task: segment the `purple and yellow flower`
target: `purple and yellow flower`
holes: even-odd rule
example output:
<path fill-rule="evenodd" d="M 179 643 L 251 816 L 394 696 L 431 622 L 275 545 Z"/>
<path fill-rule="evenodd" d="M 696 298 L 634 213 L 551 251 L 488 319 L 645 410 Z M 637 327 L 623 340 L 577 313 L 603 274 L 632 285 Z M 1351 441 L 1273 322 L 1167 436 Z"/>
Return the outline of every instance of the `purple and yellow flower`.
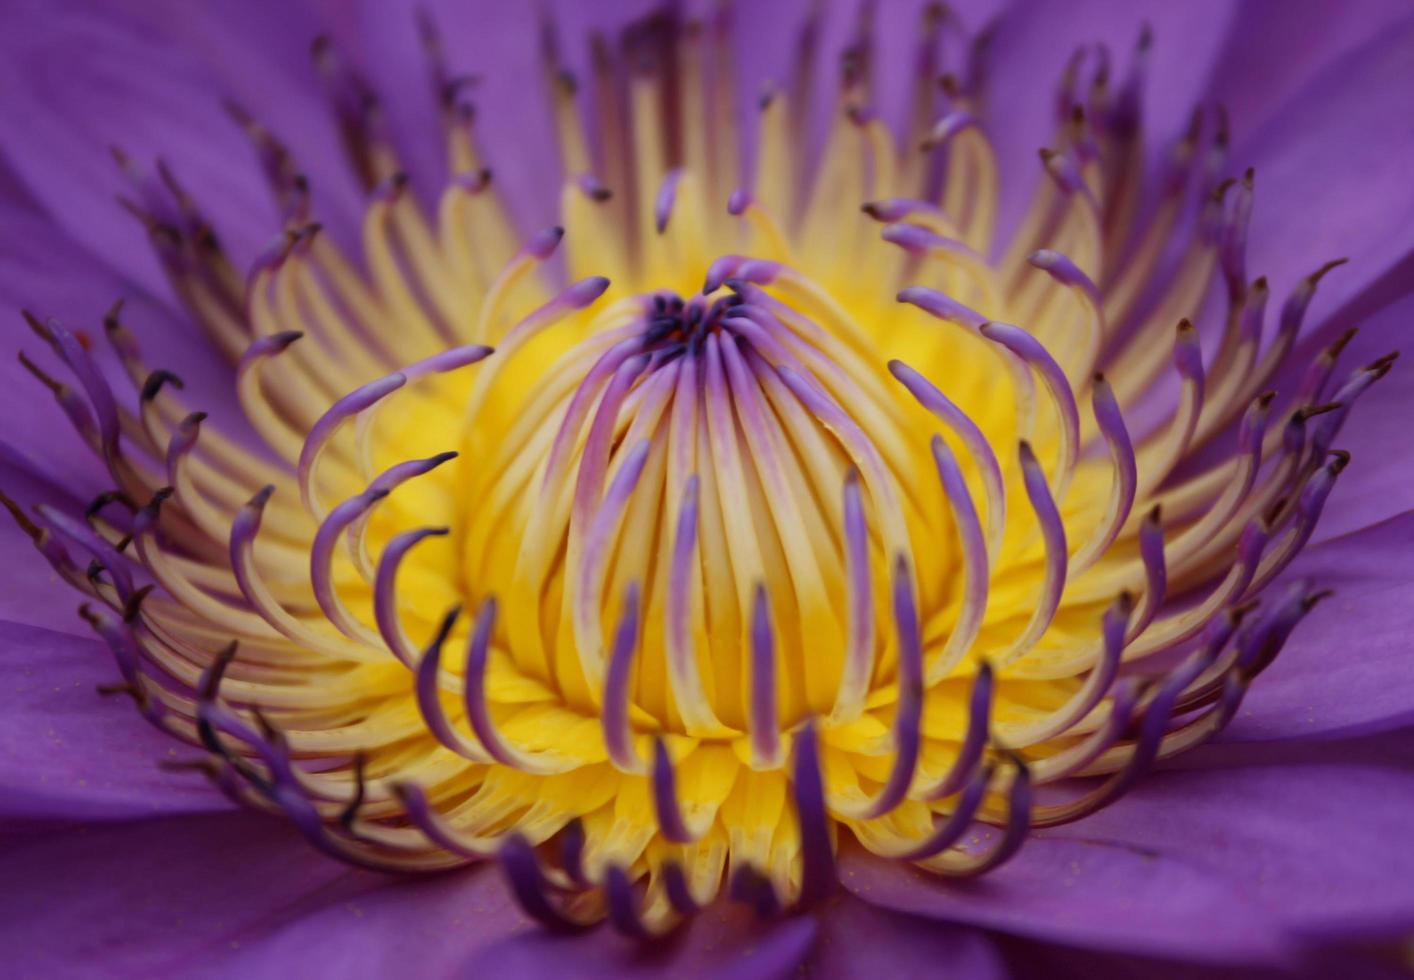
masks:
<path fill-rule="evenodd" d="M 4 645 L 13 675 L 2 732 L 11 912 L 33 937 L 21 972 L 453 973 L 476 955 L 538 975 L 646 968 L 674 973 L 1024 972 L 1041 957 L 1081 973 L 1204 961 L 1315 973 L 1381 970 L 1414 927 L 1414 868 L 1400 841 L 1409 804 L 1411 497 L 1402 454 L 1410 377 L 1388 381 L 1409 310 L 1414 22 L 1398 4 L 1131 10 L 1099 4 L 813 7 L 671 4 L 648 10 L 449 10 L 34 6 L 7 43 L 0 204 L 20 367 L 2 449 L 6 508 L 52 573 L 15 551 Z M 71 634 L 72 607 L 109 653 L 95 699 L 93 644 Z M 150 742 L 117 699 L 164 735 Z"/>

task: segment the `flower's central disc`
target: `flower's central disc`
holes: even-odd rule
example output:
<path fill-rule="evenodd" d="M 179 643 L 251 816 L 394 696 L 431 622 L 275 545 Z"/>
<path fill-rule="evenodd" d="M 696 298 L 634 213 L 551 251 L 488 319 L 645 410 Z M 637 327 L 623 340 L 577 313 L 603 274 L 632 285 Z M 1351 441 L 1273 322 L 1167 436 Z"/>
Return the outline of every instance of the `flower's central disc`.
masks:
<path fill-rule="evenodd" d="M 514 387 L 516 423 L 489 455 L 470 447 L 475 464 L 464 487 L 466 583 L 473 594 L 500 590 L 504 597 L 496 638 L 522 673 L 554 686 L 572 708 L 596 713 L 608 698 L 628 696 L 636 711 L 666 731 L 720 737 L 766 725 L 773 740 L 779 725 L 835 710 L 851 656 L 855 662 L 841 709 L 857 712 L 875 666 L 889 662 L 890 635 L 873 631 L 876 601 L 885 602 L 889 553 L 909 554 L 909 518 L 920 521 L 899 485 L 917 479 L 920 462 L 899 437 L 898 404 L 856 350 L 808 315 L 743 280 L 705 296 L 650 295 L 631 299 L 602 314 L 526 386 L 514 382 L 518 364 L 509 358 L 490 398 Z M 856 541 L 846 533 L 845 507 L 883 515 L 876 525 L 857 513 Z"/>

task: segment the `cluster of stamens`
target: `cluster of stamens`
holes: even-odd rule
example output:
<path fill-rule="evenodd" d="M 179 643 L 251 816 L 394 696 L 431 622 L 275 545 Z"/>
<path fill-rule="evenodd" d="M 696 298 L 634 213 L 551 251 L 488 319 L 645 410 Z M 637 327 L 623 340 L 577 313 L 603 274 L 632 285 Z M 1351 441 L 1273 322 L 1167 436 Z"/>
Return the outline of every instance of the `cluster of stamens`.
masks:
<path fill-rule="evenodd" d="M 1347 455 L 1332 447 L 1356 397 L 1389 370 L 1392 355 L 1333 380 L 1344 338 L 1320 354 L 1282 400 L 1268 387 L 1288 362 L 1324 266 L 1298 284 L 1266 337 L 1267 281 L 1247 279 L 1245 246 L 1255 175 L 1223 179 L 1228 139 L 1221 111 L 1196 110 L 1150 207 L 1140 207 L 1144 149 L 1138 100 L 1149 41 L 1141 38 L 1129 81 L 1112 90 L 1108 53 L 1080 52 L 1062 82 L 1056 137 L 1024 224 L 995 249 L 996 167 L 978 109 L 985 50 L 973 49 L 971 71 L 937 81 L 938 39 L 959 25 L 929 9 L 912 122 L 901 143 L 872 112 L 868 24 L 847 56 L 817 167 L 807 143 L 819 23 L 802 32 L 791 84 L 761 99 L 755 175 L 741 183 L 726 12 L 700 24 L 662 13 L 594 47 L 585 86 L 546 37 L 547 66 L 565 168 L 563 226 L 520 239 L 474 139 L 470 79 L 449 74 L 435 30 L 423 24 L 452 176 L 433 213 L 411 192 L 372 90 L 322 41 L 315 49 L 354 172 L 369 194 L 357 260 L 312 218 L 308 182 L 273 133 L 235 106 L 272 185 L 284 230 L 242 278 L 193 199 L 164 165 L 154 181 L 120 155 L 137 191 L 129 198 L 190 315 L 231 363 L 242 424 L 216 426 L 173 370 L 150 367 L 116 305 L 104 320 L 111 356 L 59 322 L 27 319 L 78 387 L 21 354 L 115 481 L 81 514 L 3 499 L 115 654 L 121 684 L 149 722 L 203 752 L 191 763 L 235 801 L 285 816 L 321 850 L 367 868 L 418 872 L 498 859 L 527 913 L 559 928 L 607 920 L 630 936 L 661 933 L 725 892 L 769 914 L 827 896 L 845 834 L 873 853 L 958 878 L 984 873 L 1014 855 L 1030 831 L 1077 820 L 1122 796 L 1149 767 L 1218 733 L 1319 595 L 1305 583 L 1265 589 L 1306 544 Z M 1212 283 L 1226 302 L 1213 352 L 1204 356 L 1196 325 Z M 1203 447 L 1224 440 L 1235 452 L 1185 473 Z M 562 253 L 570 285 L 555 286 L 547 263 Z M 1141 402 L 1158 422 L 1132 429 Z"/>

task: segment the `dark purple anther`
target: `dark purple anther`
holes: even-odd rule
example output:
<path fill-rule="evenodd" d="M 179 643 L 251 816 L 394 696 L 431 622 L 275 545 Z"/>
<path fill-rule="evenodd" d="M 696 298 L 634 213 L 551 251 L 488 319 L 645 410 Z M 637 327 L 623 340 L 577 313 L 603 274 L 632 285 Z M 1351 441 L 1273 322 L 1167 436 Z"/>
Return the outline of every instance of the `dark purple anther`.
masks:
<path fill-rule="evenodd" d="M 901 554 L 895 557 L 892 579 L 892 604 L 898 646 L 897 703 L 893 725 L 893 763 L 887 780 L 865 812 L 867 818 L 879 817 L 895 809 L 906 797 L 913 780 L 921 748 L 922 737 L 921 726 L 924 692 L 922 640 L 914 594 L 912 569 L 906 557 Z"/>
<path fill-rule="evenodd" d="M 689 843 L 697 838 L 684 819 L 677 794 L 675 770 L 665 742 L 659 737 L 654 743 L 652 777 L 652 793 L 660 831 L 667 839 L 675 843 Z"/>
<path fill-rule="evenodd" d="M 665 861 L 661 868 L 665 889 L 669 902 L 675 911 L 684 916 L 691 916 L 700 910 L 700 906 L 693 895 L 685 873 L 680 864 L 670 859 Z"/>
<path fill-rule="evenodd" d="M 835 865 L 815 723 L 813 719 L 809 719 L 796 735 L 792 782 L 792 790 L 799 827 L 801 854 L 801 880 L 798 907 L 805 908 L 812 906 L 830 895 L 836 885 Z"/>
<path fill-rule="evenodd" d="M 625 869 L 617 864 L 611 864 L 605 869 L 604 888 L 607 899 L 609 921 L 616 931 L 630 938 L 647 939 L 650 935 L 638 912 L 633 883 Z"/>
<path fill-rule="evenodd" d="M 488 755 L 504 765 L 515 767 L 516 763 L 513 756 L 502 743 L 490 717 L 485 688 L 486 673 L 497 610 L 496 600 L 489 596 L 478 609 L 472 636 L 469 643 L 464 676 L 464 701 L 469 724 Z"/>
<path fill-rule="evenodd" d="M 981 763 L 990 735 L 990 721 L 995 688 L 993 667 L 985 660 L 979 665 L 970 696 L 968 726 L 956 757 L 948 772 L 927 794 L 929 799 L 943 799 L 956 793 L 974 779 L 977 768 Z"/>
<path fill-rule="evenodd" d="M 556 931 L 575 931 L 584 927 L 560 911 L 552 900 L 534 848 L 520 834 L 512 834 L 504 841 L 498 853 L 499 861 L 507 882 L 523 911 L 546 927 Z"/>
<path fill-rule="evenodd" d="M 896 857 L 901 861 L 920 861 L 936 857 L 959 841 L 967 831 L 986 796 L 988 787 L 993 777 L 993 768 L 989 765 L 974 769 L 947 819 L 935 827 L 923 840 Z"/>
<path fill-rule="evenodd" d="M 415 695 L 419 710 L 434 737 L 445 747 L 462 754 L 462 741 L 452 728 L 441 705 L 439 680 L 442 649 L 461 612 L 461 606 L 453 606 L 443 617 L 433 638 L 423 653 L 415 668 Z"/>
<path fill-rule="evenodd" d="M 732 871 L 729 886 L 729 894 L 732 900 L 749 905 L 760 919 L 772 919 L 781 912 L 781 902 L 772 883 L 768 877 L 750 865 L 742 864 Z"/>
<path fill-rule="evenodd" d="M 576 180 L 576 185 L 585 196 L 598 203 L 608 202 L 613 196 L 613 192 L 597 178 L 591 174 L 583 173 Z"/>
<path fill-rule="evenodd" d="M 628 716 L 634 654 L 638 645 L 639 613 L 639 588 L 637 582 L 629 582 L 625 592 L 623 607 L 615 633 L 605 676 L 601 714 L 601 725 L 609 758 L 620 770 L 629 772 L 638 771 L 639 762 L 634 749 L 632 733 Z"/>
<path fill-rule="evenodd" d="M 780 751 L 776 701 L 776 673 L 774 639 L 770 614 L 770 605 L 764 584 L 758 584 L 755 591 L 750 631 L 751 645 L 750 698 L 748 728 L 754 753 L 761 762 L 769 764 L 777 759 Z"/>
<path fill-rule="evenodd" d="M 532 236 L 523 247 L 524 253 L 542 261 L 548 259 L 558 247 L 564 236 L 564 229 L 557 225 L 539 232 Z"/>

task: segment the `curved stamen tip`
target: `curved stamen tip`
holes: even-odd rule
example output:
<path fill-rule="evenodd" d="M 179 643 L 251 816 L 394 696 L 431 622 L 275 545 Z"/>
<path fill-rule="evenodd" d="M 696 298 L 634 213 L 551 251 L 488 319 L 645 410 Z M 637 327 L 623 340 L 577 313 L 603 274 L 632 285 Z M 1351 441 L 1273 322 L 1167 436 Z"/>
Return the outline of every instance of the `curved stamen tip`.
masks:
<path fill-rule="evenodd" d="M 945 116 L 936 122 L 921 142 L 920 149 L 926 152 L 943 145 L 965 129 L 976 124 L 977 120 L 972 114 L 964 112 L 956 112 Z"/>
<path fill-rule="evenodd" d="M 754 202 L 751 194 L 744 188 L 738 188 L 730 193 L 727 204 L 728 213 L 733 216 L 740 216 Z"/>
<path fill-rule="evenodd" d="M 567 288 L 561 296 L 568 307 L 575 309 L 581 309 L 590 305 L 599 299 L 611 284 L 611 280 L 603 276 L 592 276 L 578 281 Z"/>
<path fill-rule="evenodd" d="M 409 176 L 403 172 L 396 172 L 385 179 L 374 188 L 372 195 L 374 202 L 395 202 L 401 197 L 409 182 Z"/>
<path fill-rule="evenodd" d="M 1337 268 L 1349 263 L 1350 259 L 1346 257 L 1331 260 L 1325 263 L 1306 277 L 1306 281 L 1313 286 L 1317 284 L 1325 275 Z"/>
<path fill-rule="evenodd" d="M 451 178 L 453 185 L 459 189 L 469 194 L 478 194 L 486 190 L 491 184 L 493 177 L 493 170 L 484 167 L 476 171 L 461 172 Z"/>
<path fill-rule="evenodd" d="M 169 370 L 163 369 L 157 369 L 150 373 L 144 382 L 140 395 L 142 401 L 146 402 L 154 400 L 164 386 L 170 385 L 178 390 L 184 390 L 185 384 L 181 377 Z"/>
<path fill-rule="evenodd" d="M 890 206 L 891 202 L 887 201 L 871 201 L 863 203 L 860 207 L 861 212 L 877 221 L 888 222 L 897 220 L 897 209 Z"/>
<path fill-rule="evenodd" d="M 1040 468 L 1039 461 L 1029 441 L 1025 440 L 1020 440 L 1018 444 L 1018 451 L 1021 464 L 1024 469 L 1031 470 Z"/>
<path fill-rule="evenodd" d="M 597 203 L 604 203 L 613 198 L 613 192 L 592 174 L 583 173 L 576 180 L 577 186 L 584 195 Z"/>
<path fill-rule="evenodd" d="M 809 718 L 795 737 L 795 753 L 792 784 L 801 842 L 802 873 L 798 905 L 805 908 L 830 895 L 836 880 L 835 867 L 816 731 L 816 722 Z"/>
<path fill-rule="evenodd" d="M 535 234 L 524 246 L 524 251 L 529 255 L 543 261 L 551 256 L 558 247 L 565 234 L 563 227 L 553 226 Z"/>
<path fill-rule="evenodd" d="M 239 646 L 238 642 L 234 640 L 218 651 L 210 666 L 203 672 L 198 687 L 198 696 L 200 700 L 207 701 L 213 700 L 217 694 L 227 669 L 236 657 Z"/>
<path fill-rule="evenodd" d="M 248 349 L 247 356 L 262 355 L 260 354 L 271 355 L 280 353 L 304 336 L 303 331 L 285 331 L 266 336 L 252 343 Z"/>
<path fill-rule="evenodd" d="M 1032 253 L 1027 260 L 1030 265 L 1046 272 L 1064 285 L 1083 289 L 1097 306 L 1100 302 L 1100 291 L 1088 275 L 1076 265 L 1074 261 L 1062 253 L 1051 249 L 1041 249 Z"/>
<path fill-rule="evenodd" d="M 521 835 L 517 833 L 508 836 L 500 846 L 498 856 L 504 875 L 522 909 L 529 915 L 547 927 L 557 931 L 569 931 L 580 928 L 581 924 L 569 919 L 557 909 L 552 899 L 533 846 Z"/>
<path fill-rule="evenodd" d="M 921 286 L 911 286 L 900 290 L 896 295 L 896 301 L 913 305 L 938 318 L 974 329 L 979 329 L 988 322 L 986 318 L 941 291 Z"/>

